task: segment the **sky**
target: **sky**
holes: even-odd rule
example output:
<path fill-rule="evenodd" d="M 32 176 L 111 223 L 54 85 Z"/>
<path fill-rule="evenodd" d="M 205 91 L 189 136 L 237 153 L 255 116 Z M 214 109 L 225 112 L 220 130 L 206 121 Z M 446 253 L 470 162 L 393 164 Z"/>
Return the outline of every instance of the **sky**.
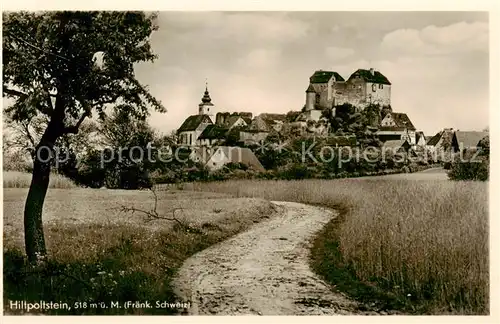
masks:
<path fill-rule="evenodd" d="M 158 19 L 159 30 L 153 33 L 151 39 L 153 51 L 160 56 L 154 63 L 146 63 L 136 66 L 136 75 L 141 82 L 148 85 L 152 94 L 162 102 L 168 112 L 164 114 L 153 113 L 150 119 L 152 126 L 164 133 L 177 129 L 189 115 L 197 114 L 206 80 L 216 112 L 248 111 L 254 113 L 285 113 L 291 110 L 300 110 L 305 102 L 305 90 L 314 71 L 320 69 L 337 71 L 346 79 L 358 68 L 374 68 L 384 74 L 392 83 L 391 103 L 394 111 L 407 113 L 417 129 L 431 135 L 446 127 L 463 130 L 481 130 L 489 125 L 489 47 L 488 12 L 256 12 L 161 12 Z"/>

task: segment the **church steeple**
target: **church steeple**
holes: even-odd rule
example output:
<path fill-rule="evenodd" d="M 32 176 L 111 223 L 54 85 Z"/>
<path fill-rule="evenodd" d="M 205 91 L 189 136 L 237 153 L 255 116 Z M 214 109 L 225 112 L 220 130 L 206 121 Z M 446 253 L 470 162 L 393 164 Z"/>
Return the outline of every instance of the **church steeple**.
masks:
<path fill-rule="evenodd" d="M 211 103 L 211 100 L 208 89 L 208 83 L 206 80 L 206 88 L 204 94 L 204 96 L 202 98 L 202 103 L 207 104 Z"/>
<path fill-rule="evenodd" d="M 199 115 L 208 115 L 211 119 L 213 123 L 214 120 L 214 105 L 211 101 L 210 95 L 208 89 L 208 83 L 206 80 L 206 85 L 204 94 L 199 105 Z"/>

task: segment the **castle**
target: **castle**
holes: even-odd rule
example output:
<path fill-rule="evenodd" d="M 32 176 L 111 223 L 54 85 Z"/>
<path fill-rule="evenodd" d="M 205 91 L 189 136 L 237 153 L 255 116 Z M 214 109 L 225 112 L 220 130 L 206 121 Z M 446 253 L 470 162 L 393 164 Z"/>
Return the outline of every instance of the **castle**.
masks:
<path fill-rule="evenodd" d="M 309 78 L 309 85 L 306 91 L 306 100 L 302 119 L 318 121 L 321 117 L 321 112 L 325 109 L 332 109 L 337 105 L 341 105 L 347 103 L 351 104 L 359 109 L 362 109 L 371 104 L 378 104 L 381 106 L 390 106 L 391 100 L 391 83 L 382 73 L 371 68 L 370 70 L 359 69 L 352 74 L 346 81 L 338 72 L 318 70 Z"/>

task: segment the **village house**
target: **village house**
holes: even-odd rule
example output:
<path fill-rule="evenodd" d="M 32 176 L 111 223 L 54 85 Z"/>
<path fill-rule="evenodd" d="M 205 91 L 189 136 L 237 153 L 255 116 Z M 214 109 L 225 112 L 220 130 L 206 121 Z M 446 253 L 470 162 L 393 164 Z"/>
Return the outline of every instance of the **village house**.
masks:
<path fill-rule="evenodd" d="M 241 163 L 256 171 L 260 172 L 265 171 L 265 169 L 252 151 L 247 148 L 223 146 L 213 147 L 207 147 L 197 147 L 193 148 L 190 158 L 194 161 L 200 163 L 206 167 L 211 171 L 215 171 L 220 169 L 225 165 L 229 163 Z"/>
<path fill-rule="evenodd" d="M 470 131 L 457 131 L 453 134 L 451 146 L 454 152 L 462 152 L 465 150 L 477 150 L 479 142 L 483 139 L 488 136 L 488 132 Z"/>
<path fill-rule="evenodd" d="M 260 143 L 265 140 L 270 133 L 276 132 L 280 132 L 284 126 L 287 122 L 285 114 L 280 114 L 262 113 L 254 118 L 249 126 L 244 129 L 240 131 L 240 141 L 247 145 L 255 144 Z"/>
<path fill-rule="evenodd" d="M 218 125 L 211 124 L 207 126 L 199 136 L 197 141 L 197 145 L 202 146 L 211 146 L 221 144 L 224 140 L 226 135 L 229 130 Z"/>
<path fill-rule="evenodd" d="M 247 112 L 235 113 L 224 112 L 222 113 L 216 113 L 216 125 L 226 128 L 230 130 L 237 127 L 245 127 L 252 123 L 252 113 Z"/>
<path fill-rule="evenodd" d="M 452 147 L 452 140 L 454 133 L 453 128 L 445 128 L 432 137 L 426 144 L 426 149 L 430 152 L 435 153 L 451 151 Z"/>
<path fill-rule="evenodd" d="M 386 153 L 390 152 L 394 154 L 399 153 L 406 153 L 410 151 L 411 145 L 408 141 L 407 139 L 400 139 L 396 140 L 389 140 L 383 143 L 382 150 Z"/>
<path fill-rule="evenodd" d="M 419 131 L 415 133 L 415 143 L 413 146 L 414 149 L 421 148 L 425 148 L 427 141 L 426 142 L 426 137 L 422 131 Z"/>
<path fill-rule="evenodd" d="M 406 113 L 401 113 L 389 112 L 381 121 L 380 126 L 376 134 L 378 135 L 379 139 L 383 142 L 390 140 L 408 140 L 410 145 L 416 145 L 416 129 L 409 118 Z"/>

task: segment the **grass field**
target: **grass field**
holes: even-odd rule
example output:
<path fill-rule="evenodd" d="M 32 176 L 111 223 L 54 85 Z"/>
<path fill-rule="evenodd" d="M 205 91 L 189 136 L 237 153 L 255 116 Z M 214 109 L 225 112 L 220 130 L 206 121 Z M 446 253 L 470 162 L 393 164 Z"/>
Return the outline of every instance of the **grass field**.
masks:
<path fill-rule="evenodd" d="M 50 189 L 44 206 L 44 227 L 49 254 L 47 264 L 39 269 L 34 269 L 25 263 L 23 255 L 23 211 L 27 189 L 12 188 L 4 190 L 4 309 L 6 313 L 16 313 L 8 308 L 9 300 L 48 301 L 63 301 L 74 307 L 77 302 L 86 302 L 87 308 L 81 304 L 79 309 L 57 311 L 53 310 L 50 314 L 167 314 L 176 313 L 175 309 L 109 309 L 91 308 L 92 302 L 133 301 L 158 301 L 177 302 L 170 286 L 170 281 L 183 261 L 195 253 L 207 247 L 246 229 L 254 223 L 268 218 L 279 210 L 266 200 L 249 198 L 233 199 L 224 194 L 180 191 L 158 191 L 158 213 L 170 217 L 169 211 L 175 208 L 184 208 L 176 213 L 177 218 L 195 228 L 196 232 L 186 230 L 172 221 L 156 220 L 146 222 L 141 213 L 126 213 L 119 210 L 122 205 L 148 211 L 153 209 L 154 201 L 152 193 L 148 191 L 109 190 L 76 188 L 72 189 Z"/>
<path fill-rule="evenodd" d="M 29 173 L 14 171 L 3 171 L 3 188 L 29 188 L 31 181 L 32 175 Z M 76 186 L 71 180 L 61 175 L 53 173 L 50 177 L 49 188 L 57 188 L 62 189 L 75 188 Z"/>
<path fill-rule="evenodd" d="M 398 308 L 411 313 L 440 314 L 489 314 L 489 252 L 488 183 L 470 182 L 389 180 L 381 178 L 377 179 L 313 180 L 295 181 L 234 181 L 196 185 L 196 190 L 232 194 L 237 197 L 258 197 L 271 200 L 280 200 L 322 205 L 338 209 L 341 213 L 339 219 L 333 221 L 315 238 L 311 263 L 312 267 L 336 288 L 348 292 L 351 296 L 367 302 L 382 303 L 381 308 Z"/>

